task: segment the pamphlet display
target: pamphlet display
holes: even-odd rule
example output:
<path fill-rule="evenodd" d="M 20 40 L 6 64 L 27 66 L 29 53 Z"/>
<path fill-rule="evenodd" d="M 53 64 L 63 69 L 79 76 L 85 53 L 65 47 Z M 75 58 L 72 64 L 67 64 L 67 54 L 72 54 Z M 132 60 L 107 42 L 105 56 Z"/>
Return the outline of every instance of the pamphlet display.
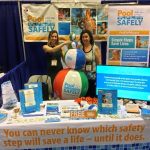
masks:
<path fill-rule="evenodd" d="M 36 88 L 32 88 L 34 89 L 29 89 L 19 90 L 20 103 L 21 107 L 22 114 L 30 113 L 38 111 L 40 111 L 40 102 L 38 96 L 38 92 Z"/>
<path fill-rule="evenodd" d="M 41 104 L 43 102 L 42 91 L 42 83 L 40 82 L 34 82 L 32 83 L 28 83 L 24 84 L 25 89 L 29 89 L 36 88 L 38 92 L 37 91 L 38 95 L 38 98 Z"/>
<path fill-rule="evenodd" d="M 98 113 L 101 114 L 117 114 L 117 90 L 98 90 Z"/>

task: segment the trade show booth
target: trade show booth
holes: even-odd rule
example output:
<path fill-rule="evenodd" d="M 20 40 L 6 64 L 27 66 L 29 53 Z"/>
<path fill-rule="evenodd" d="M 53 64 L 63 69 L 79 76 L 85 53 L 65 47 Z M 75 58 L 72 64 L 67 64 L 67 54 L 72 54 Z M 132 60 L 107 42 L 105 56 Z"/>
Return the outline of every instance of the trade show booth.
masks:
<path fill-rule="evenodd" d="M 18 149 L 47 150 L 111 150 L 150 149 L 150 139 L 149 135 L 150 127 L 150 90 L 149 45 L 149 36 L 150 30 L 149 23 L 150 1 L 144 0 L 93 0 L 89 1 L 79 0 L 50 0 L 34 0 L 30 1 L 20 0 L 12 1 L 7 0 L 0 2 L 0 30 L 1 34 L 0 39 L 0 66 L 4 74 L 0 79 L 0 141 L 1 149 L 6 150 Z M 47 44 L 49 32 L 57 29 L 60 42 L 70 41 L 70 45 L 64 48 L 64 56 L 61 62 L 64 68 L 59 71 L 55 77 L 47 76 L 47 55 L 43 49 L 43 45 Z M 91 49 L 96 45 L 100 50 L 101 54 L 101 64 L 95 65 L 96 70 L 91 72 L 93 64 L 87 63 L 88 60 L 85 54 L 84 47 L 78 47 L 81 43 L 81 32 L 88 29 L 92 34 L 95 44 Z M 89 88 L 96 96 L 87 95 Z M 56 65 L 57 61 L 53 59 L 52 64 Z"/>

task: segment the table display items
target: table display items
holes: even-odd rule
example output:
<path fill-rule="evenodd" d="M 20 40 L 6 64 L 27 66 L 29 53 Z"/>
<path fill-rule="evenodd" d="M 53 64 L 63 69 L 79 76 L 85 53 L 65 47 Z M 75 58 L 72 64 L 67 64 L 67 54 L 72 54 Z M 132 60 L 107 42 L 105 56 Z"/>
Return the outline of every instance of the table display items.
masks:
<path fill-rule="evenodd" d="M 13 88 L 11 81 L 7 81 L 1 84 L 2 98 L 3 103 L 2 107 L 5 109 L 10 109 L 16 106 L 16 105 L 18 101 L 17 97 Z"/>
<path fill-rule="evenodd" d="M 42 89 L 42 83 L 40 82 L 34 82 L 36 83 L 32 82 L 34 83 L 28 83 L 24 84 L 24 88 L 27 89 L 31 89 L 35 88 L 36 89 L 38 94 L 38 98 L 41 104 L 43 102 Z"/>
<path fill-rule="evenodd" d="M 88 88 L 88 81 L 87 77 L 83 71 L 68 69 L 64 69 L 60 71 L 59 71 L 56 76 L 54 80 L 53 86 L 54 88 L 54 92 L 60 99 L 67 100 L 75 99 L 79 97 L 85 96 L 87 92 Z"/>
<path fill-rule="evenodd" d="M 64 60 L 67 67 L 65 67 L 65 69 L 59 71 L 55 77 L 53 84 L 54 90 L 54 95 L 60 99 L 65 100 L 72 100 L 82 96 L 85 96 L 88 90 L 88 86 L 89 86 L 87 77 L 85 73 L 82 70 L 86 62 L 86 60 L 85 55 L 83 51 L 79 49 L 77 49 L 76 40 L 75 42 L 76 37 L 75 33 L 70 33 L 70 35 L 69 37 L 72 42 L 71 46 L 67 49 L 64 56 Z"/>
<path fill-rule="evenodd" d="M 133 104 L 135 103 L 131 104 L 129 103 L 125 105 L 126 109 L 127 112 L 132 113 L 139 113 L 140 112 L 139 105 L 137 104 Z"/>
<path fill-rule="evenodd" d="M 21 107 L 15 107 L 13 110 L 14 115 L 14 119 L 15 119 L 19 116 L 20 108 Z"/>
<path fill-rule="evenodd" d="M 101 89 L 103 90 L 98 90 L 98 113 L 101 114 L 117 114 L 117 90 L 107 90 Z"/>
<path fill-rule="evenodd" d="M 142 108 L 141 111 L 141 116 L 145 119 L 150 120 L 150 107 L 145 107 L 147 108 Z"/>
<path fill-rule="evenodd" d="M 47 103 L 46 108 L 46 115 L 59 115 L 60 114 L 59 110 L 59 106 L 58 103 Z"/>
<path fill-rule="evenodd" d="M 78 105 L 61 105 L 60 109 L 61 113 L 62 114 L 60 114 L 62 118 L 70 118 L 71 115 L 70 114 L 71 111 L 76 111 L 80 110 L 80 106 Z"/>
<path fill-rule="evenodd" d="M 8 114 L 6 110 L 2 109 L 0 109 L 0 123 L 4 122 L 7 118 L 8 116 Z"/>
<path fill-rule="evenodd" d="M 40 102 L 42 101 L 39 101 L 38 94 L 38 92 L 36 88 L 32 88 L 34 89 L 27 89 L 19 90 L 20 103 L 21 109 L 22 114 L 26 114 L 31 113 L 38 111 L 40 111 Z"/>
<path fill-rule="evenodd" d="M 84 66 L 86 62 L 86 60 L 84 52 L 80 49 L 70 49 L 67 51 L 66 52 L 64 56 L 64 60 L 67 67 L 72 69 L 79 70 L 77 69 L 82 69 Z"/>
<path fill-rule="evenodd" d="M 60 122 L 61 121 L 61 117 L 58 115 L 50 115 L 52 116 L 48 116 L 45 120 L 45 123 L 54 122 Z"/>
<path fill-rule="evenodd" d="M 150 113 L 149 109 L 144 107 L 144 108 L 141 109 L 141 114 L 139 113 L 127 113 L 126 108 L 123 104 L 122 100 L 118 100 L 118 107 L 117 114 L 100 114 L 97 106 L 98 100 L 97 98 L 85 97 L 81 97 L 74 100 L 68 100 L 50 101 L 46 101 L 41 104 L 40 105 L 40 111 L 37 111 L 29 113 L 23 114 L 21 108 L 21 103 L 18 103 L 19 105 L 10 110 L 0 109 L 0 117 L 1 123 L 11 124 L 28 123 L 41 123 L 62 122 L 66 120 L 93 120 L 99 120 L 118 119 L 116 120 L 122 119 L 127 120 L 125 119 L 133 118 L 137 118 L 142 116 L 145 119 L 150 119 L 149 115 Z M 147 114 L 147 109 L 148 109 L 149 112 Z"/>

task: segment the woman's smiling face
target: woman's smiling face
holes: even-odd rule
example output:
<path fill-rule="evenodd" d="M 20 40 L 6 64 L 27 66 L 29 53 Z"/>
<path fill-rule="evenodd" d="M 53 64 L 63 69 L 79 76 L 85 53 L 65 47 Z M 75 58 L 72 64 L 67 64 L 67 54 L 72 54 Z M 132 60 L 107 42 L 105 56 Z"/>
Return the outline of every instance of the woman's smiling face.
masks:
<path fill-rule="evenodd" d="M 50 38 L 51 42 L 52 45 L 55 46 L 57 42 L 58 38 L 58 37 L 57 33 L 53 33 Z"/>
<path fill-rule="evenodd" d="M 90 43 L 90 35 L 89 37 L 88 33 L 84 33 L 82 36 L 82 40 L 84 44 L 89 43 Z"/>

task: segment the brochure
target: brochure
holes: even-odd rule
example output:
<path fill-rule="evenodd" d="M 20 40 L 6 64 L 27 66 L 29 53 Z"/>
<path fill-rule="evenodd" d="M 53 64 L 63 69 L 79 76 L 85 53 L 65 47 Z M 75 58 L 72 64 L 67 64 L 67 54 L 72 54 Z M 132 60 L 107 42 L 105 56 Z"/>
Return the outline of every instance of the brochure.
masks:
<path fill-rule="evenodd" d="M 98 91 L 98 113 L 101 114 L 117 114 L 117 90 L 111 90 L 101 89 L 99 90 Z"/>
<path fill-rule="evenodd" d="M 33 112 L 40 111 L 40 102 L 38 96 L 38 92 L 36 88 L 32 88 L 34 89 L 27 89 L 19 90 L 20 103 L 21 107 L 22 114 L 32 113 Z"/>

